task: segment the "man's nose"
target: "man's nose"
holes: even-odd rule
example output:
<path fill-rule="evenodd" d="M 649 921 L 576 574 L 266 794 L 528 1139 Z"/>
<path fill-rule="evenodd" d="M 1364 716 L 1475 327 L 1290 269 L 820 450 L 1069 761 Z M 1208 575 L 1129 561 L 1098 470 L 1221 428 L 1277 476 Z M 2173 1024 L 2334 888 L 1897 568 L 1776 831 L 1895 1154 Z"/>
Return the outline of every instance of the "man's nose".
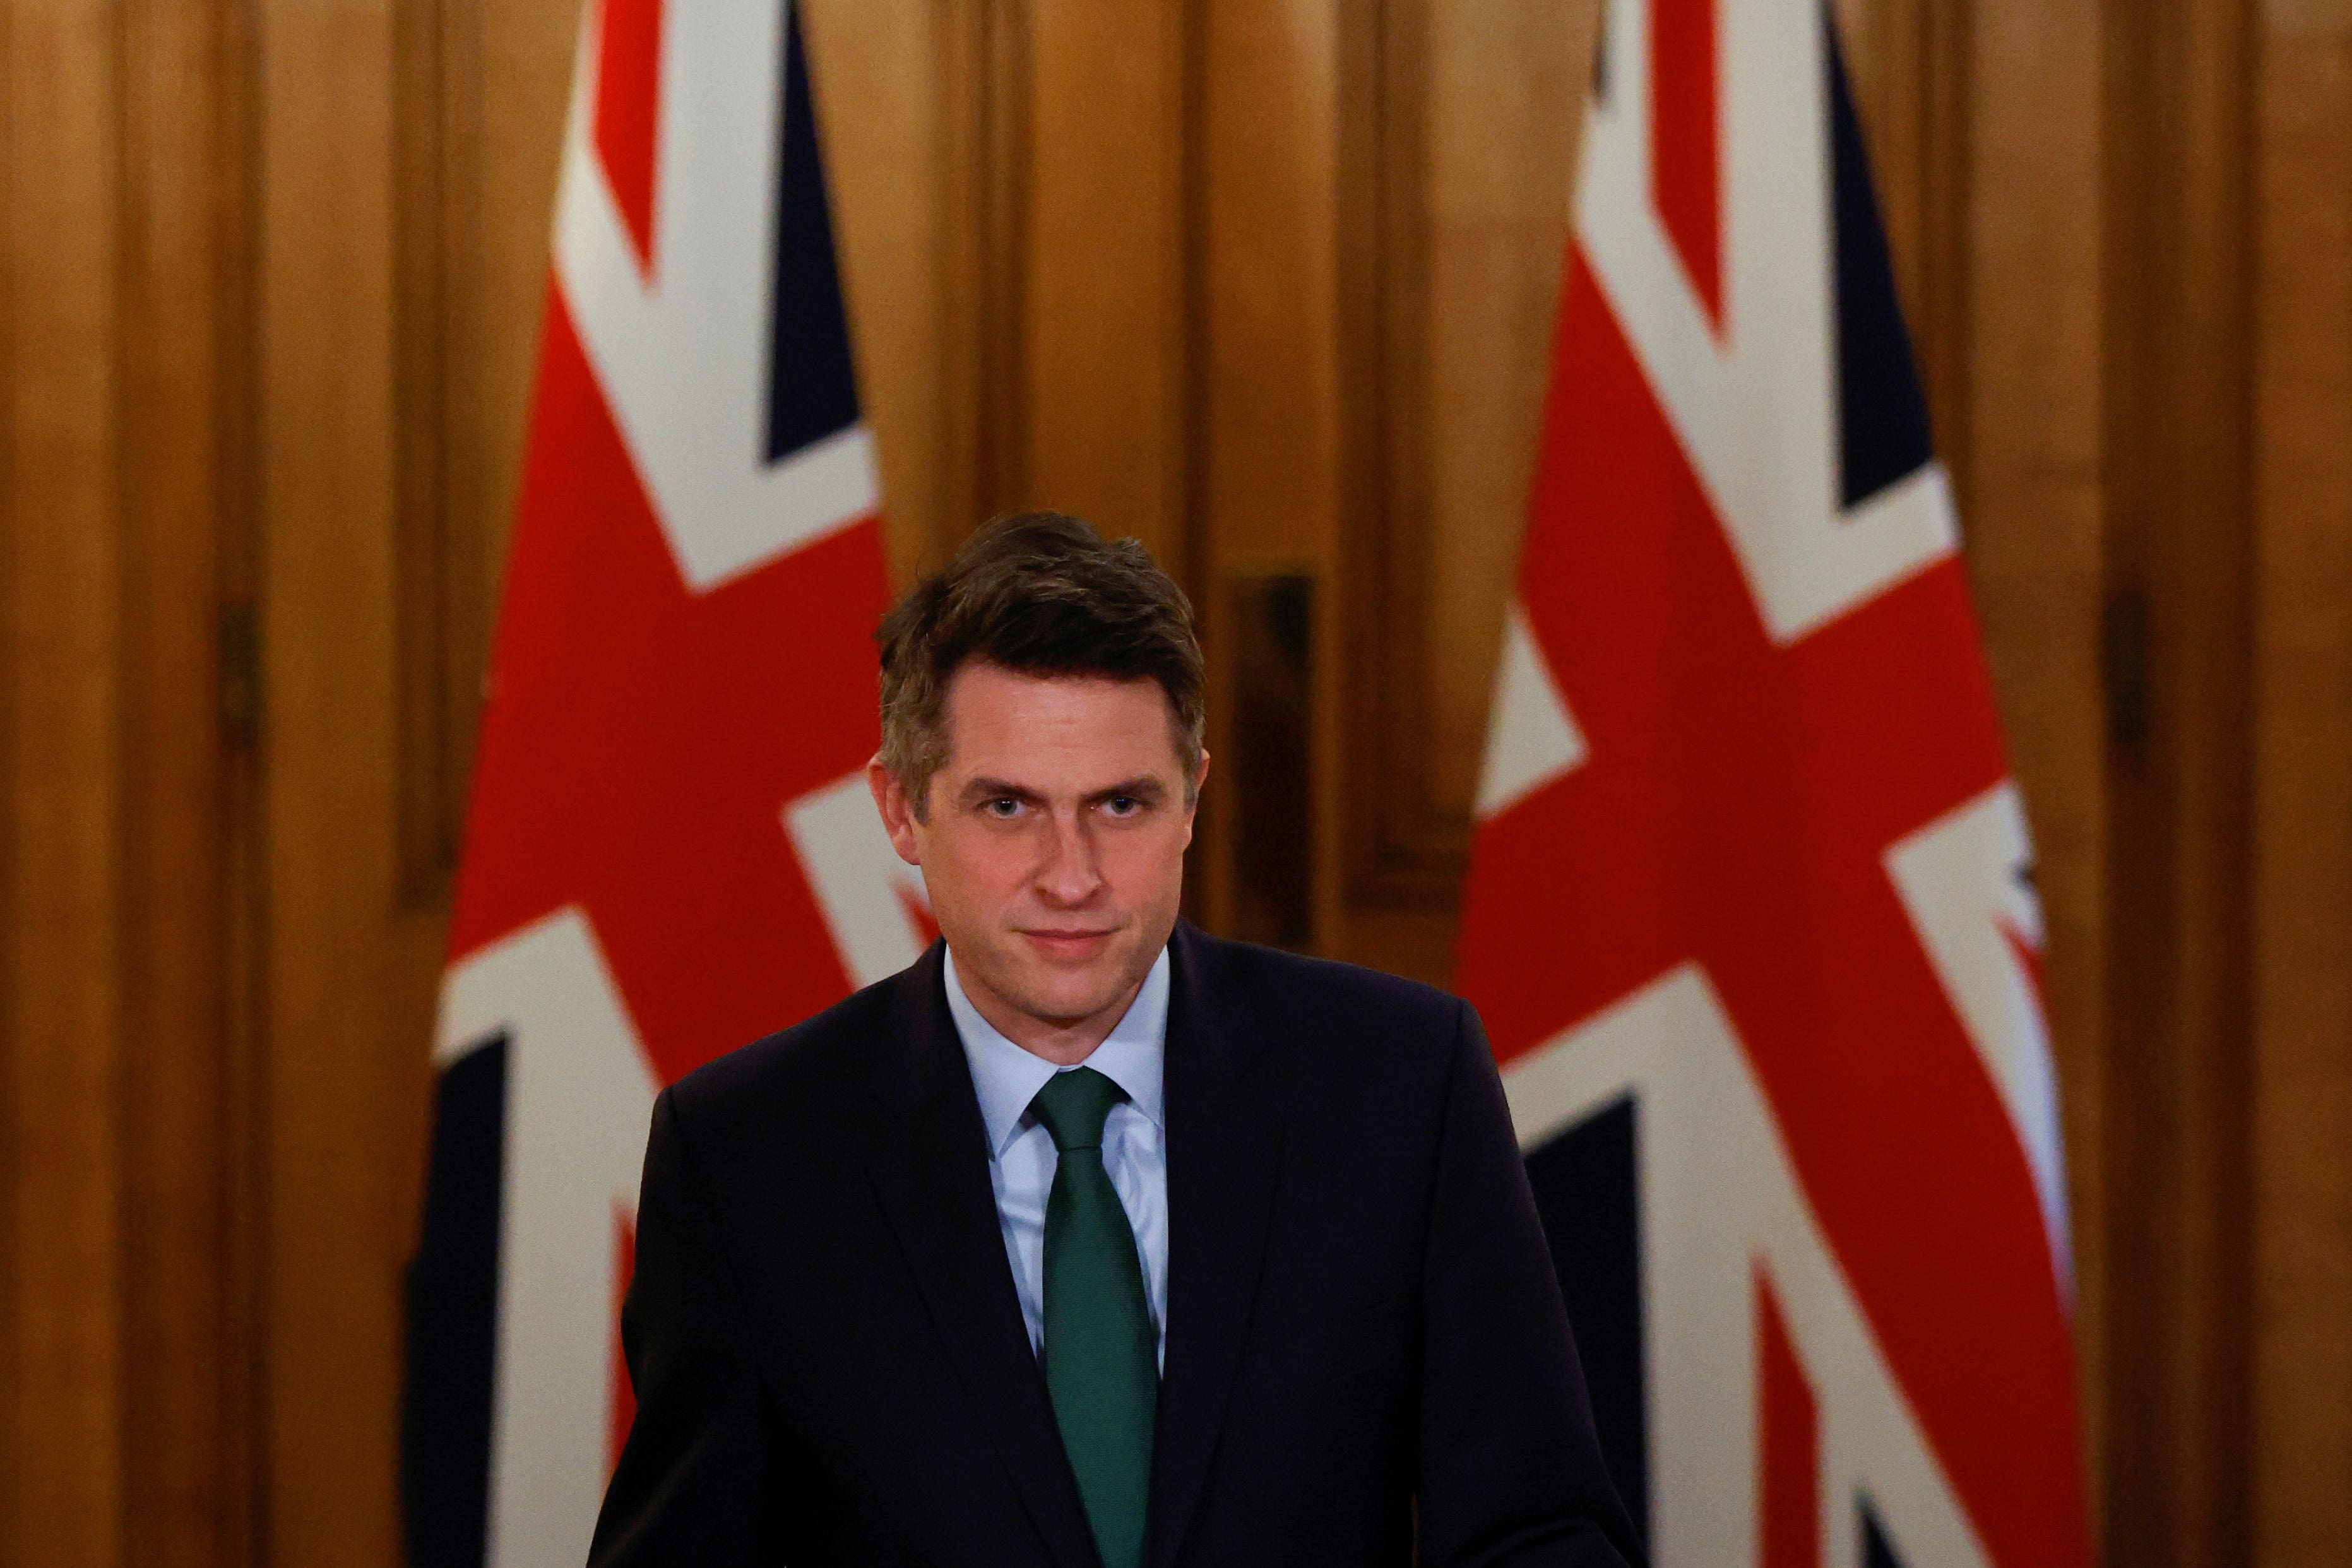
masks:
<path fill-rule="evenodd" d="M 1048 849 L 1037 877 L 1039 893 L 1048 901 L 1063 908 L 1082 905 L 1090 900 L 1101 887 L 1100 868 L 1091 836 L 1076 815 L 1055 814 L 1050 819 Z"/>

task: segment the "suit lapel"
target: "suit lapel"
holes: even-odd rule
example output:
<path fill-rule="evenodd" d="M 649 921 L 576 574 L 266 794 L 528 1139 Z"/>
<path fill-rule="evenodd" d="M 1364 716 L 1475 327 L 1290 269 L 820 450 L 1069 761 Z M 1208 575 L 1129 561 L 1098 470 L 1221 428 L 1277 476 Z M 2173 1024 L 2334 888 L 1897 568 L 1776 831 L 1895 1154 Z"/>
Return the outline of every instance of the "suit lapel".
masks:
<path fill-rule="evenodd" d="M 1171 941 L 1173 973 L 1164 1071 L 1170 1238 L 1165 1363 L 1155 1448 L 1150 1563 L 1160 1568 L 1174 1563 L 1211 1467 L 1255 1301 L 1274 1204 L 1282 1141 L 1282 1099 L 1248 1073 L 1264 1047 L 1263 1037 L 1225 975 L 1213 942 L 1181 921 Z"/>
<path fill-rule="evenodd" d="M 945 1002 L 940 944 L 935 943 L 922 960 L 902 974 L 889 1038 L 877 1042 L 874 1087 L 891 1112 L 877 1144 L 873 1174 L 884 1208 L 959 1375 L 1055 1559 L 1070 1568 L 1086 1568 L 1095 1559 L 1090 1533 L 1014 1291 L 988 1172 L 986 1135 L 965 1058 Z"/>

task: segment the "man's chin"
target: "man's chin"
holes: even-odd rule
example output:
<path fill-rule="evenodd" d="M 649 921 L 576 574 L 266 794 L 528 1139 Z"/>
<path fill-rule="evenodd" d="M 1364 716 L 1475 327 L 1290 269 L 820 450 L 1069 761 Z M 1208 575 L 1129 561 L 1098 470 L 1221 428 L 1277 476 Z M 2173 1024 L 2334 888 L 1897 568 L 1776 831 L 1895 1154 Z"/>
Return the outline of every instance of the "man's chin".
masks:
<path fill-rule="evenodd" d="M 1124 1003 L 1135 985 L 1118 954 L 1108 954 L 1081 969 L 1042 963 L 1024 964 L 1007 1000 L 1027 1016 L 1058 1028 L 1072 1028 L 1099 1018 L 1102 1014 Z"/>
<path fill-rule="evenodd" d="M 1102 986 L 1077 993 L 1059 988 L 1039 988 L 1014 999 L 1015 1005 L 1026 1015 L 1056 1028 L 1076 1028 L 1097 1018 L 1122 1000 L 1123 986 Z"/>

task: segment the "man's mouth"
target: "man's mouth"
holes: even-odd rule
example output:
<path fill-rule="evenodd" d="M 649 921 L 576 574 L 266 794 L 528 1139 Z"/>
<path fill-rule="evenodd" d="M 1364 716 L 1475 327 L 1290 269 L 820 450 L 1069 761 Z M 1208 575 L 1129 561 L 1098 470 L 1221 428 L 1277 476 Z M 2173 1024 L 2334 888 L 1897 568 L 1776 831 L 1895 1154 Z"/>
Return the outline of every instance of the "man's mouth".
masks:
<path fill-rule="evenodd" d="M 1080 928 L 1044 928 L 1024 931 L 1021 933 L 1049 958 L 1075 958 L 1090 956 L 1106 945 L 1115 934 L 1115 929 L 1094 930 Z"/>

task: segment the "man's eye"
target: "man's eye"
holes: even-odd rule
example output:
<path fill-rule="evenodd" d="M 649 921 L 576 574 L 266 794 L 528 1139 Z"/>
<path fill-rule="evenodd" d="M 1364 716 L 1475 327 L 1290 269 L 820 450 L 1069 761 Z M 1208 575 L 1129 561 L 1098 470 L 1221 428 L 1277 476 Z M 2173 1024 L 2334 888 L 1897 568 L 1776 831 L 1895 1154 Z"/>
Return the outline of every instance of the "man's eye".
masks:
<path fill-rule="evenodd" d="M 1011 797 L 998 797 L 986 803 L 983 808 L 987 814 L 1001 820 L 1009 820 L 1016 816 L 1020 809 L 1020 802 Z"/>
<path fill-rule="evenodd" d="M 1123 796 L 1113 796 L 1104 803 L 1106 811 L 1114 817 L 1132 816 L 1139 812 L 1142 804 L 1134 797 Z"/>

